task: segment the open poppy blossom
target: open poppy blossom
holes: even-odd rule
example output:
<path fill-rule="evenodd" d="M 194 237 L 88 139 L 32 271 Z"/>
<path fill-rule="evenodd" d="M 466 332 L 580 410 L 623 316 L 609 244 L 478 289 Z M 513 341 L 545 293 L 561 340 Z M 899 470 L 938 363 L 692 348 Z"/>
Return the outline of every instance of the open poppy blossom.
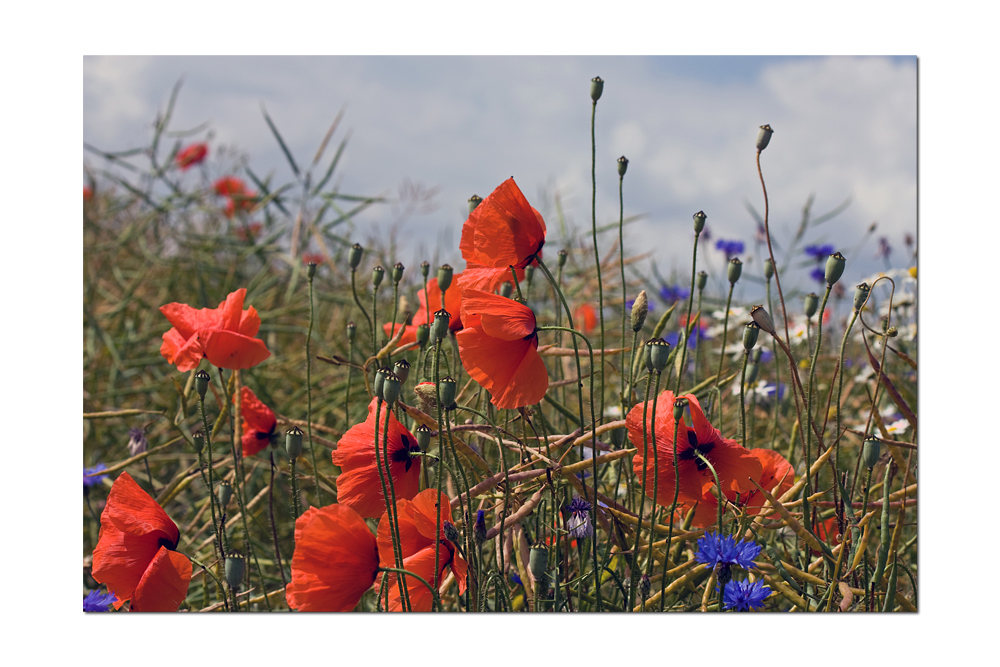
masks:
<path fill-rule="evenodd" d="M 253 367 L 268 358 L 271 353 L 262 341 L 254 337 L 259 329 L 261 321 L 254 307 L 243 310 L 246 289 L 242 288 L 232 293 L 215 309 L 196 309 L 182 303 L 169 303 L 159 309 L 174 327 L 164 334 L 160 352 L 170 363 L 176 365 L 179 371 L 184 372 L 195 369 L 202 358 L 206 358 L 216 367 L 228 369 L 244 369 Z"/>
<path fill-rule="evenodd" d="M 493 292 L 511 278 L 509 266 L 514 266 L 519 281 L 524 279 L 524 268 L 540 254 L 545 240 L 546 227 L 541 215 L 530 205 L 511 177 L 500 185 L 473 210 L 464 224 L 460 241 L 460 250 L 467 263 L 466 269 L 456 281 L 462 291 L 471 289 Z"/>
<path fill-rule="evenodd" d="M 243 457 L 250 456 L 258 453 L 269 445 L 277 424 L 275 412 L 258 399 L 250 387 L 245 386 L 241 387 L 241 415 L 243 419 L 241 443 Z M 236 401 L 234 395 L 233 400 L 234 406 Z"/>
<path fill-rule="evenodd" d="M 295 546 L 291 566 L 291 581 L 286 588 L 286 600 L 290 608 L 300 611 L 352 611 L 363 595 L 374 583 L 379 565 L 379 555 L 376 539 L 362 517 L 351 508 L 340 503 L 319 508 L 311 507 L 295 521 Z"/>
<path fill-rule="evenodd" d="M 428 280 L 426 297 L 423 289 L 418 290 L 419 307 L 412 319 L 411 324 L 405 326 L 405 330 L 398 344 L 400 346 L 416 341 L 416 334 L 418 326 L 422 324 L 432 324 L 434 320 L 434 313 L 441 309 L 441 291 L 438 286 L 437 277 Z M 445 292 L 445 302 L 444 309 L 450 314 L 449 330 L 456 332 L 463 328 L 460 314 L 461 310 L 461 289 L 456 286 L 457 280 L 462 274 L 458 273 L 453 275 L 453 285 Z M 391 338 L 399 330 L 400 324 L 384 323 L 383 327 L 386 337 Z M 426 302 L 430 300 L 430 309 Z"/>
<path fill-rule="evenodd" d="M 546 393 L 549 381 L 545 365 L 537 351 L 538 343 L 535 315 L 527 306 L 507 298 L 473 289 L 463 291 L 463 321 L 467 327 L 456 334 L 462 364 L 470 376 L 490 392 L 492 403 L 500 408 L 514 409 L 538 403 Z"/>
<path fill-rule="evenodd" d="M 246 192 L 246 185 L 242 180 L 233 176 L 225 176 L 215 181 L 213 185 L 213 189 L 216 194 L 222 196 L 232 196 Z"/>
<path fill-rule="evenodd" d="M 375 418 L 378 399 L 374 397 L 368 407 L 369 414 L 365 422 L 353 426 L 341 438 L 332 454 L 332 462 L 343 470 L 337 480 L 337 490 L 338 502 L 353 509 L 365 518 L 376 518 L 383 514 L 386 506 L 381 484 L 375 449 Z M 389 472 L 392 477 L 396 500 L 413 498 L 419 490 L 420 457 L 410 455 L 420 450 L 415 437 L 396 418 L 383 402 L 379 416 L 379 457 L 383 452 L 382 445 L 386 419 L 389 419 L 388 440 Z"/>
<path fill-rule="evenodd" d="M 574 315 L 574 322 L 582 333 L 587 334 L 591 332 L 597 326 L 598 320 L 597 313 L 593 306 L 588 303 L 584 303 L 575 310 Z"/>
<path fill-rule="evenodd" d="M 411 500 L 399 500 L 396 506 L 399 528 L 400 548 L 403 559 L 403 568 L 420 576 L 437 590 L 440 586 L 449 568 L 458 580 L 460 594 L 466 587 L 467 564 L 457 552 L 457 547 L 445 537 L 443 527 L 435 540 L 435 534 L 438 524 L 438 513 L 441 512 L 440 524 L 451 520 L 450 501 L 443 493 L 439 497 L 437 489 L 426 489 Z M 377 542 L 381 567 L 396 567 L 388 517 L 384 512 L 378 526 Z M 416 579 L 407 577 L 406 581 L 412 611 L 431 611 L 433 603 L 433 594 Z M 401 602 L 395 573 L 388 573 L 389 611 L 401 611 Z M 435 573 L 435 542 L 440 542 L 438 549 L 438 567 Z"/>
<path fill-rule="evenodd" d="M 758 459 L 734 440 L 726 439 L 707 420 L 696 397 L 687 393 L 692 427 L 682 418 L 677 433 L 678 468 L 680 480 L 680 498 L 685 501 L 698 502 L 716 486 L 711 470 L 696 454 L 700 454 L 711 463 L 718 475 L 723 493 L 741 493 L 756 489 L 749 479 L 760 480 L 762 467 Z M 673 502 L 675 482 L 673 451 L 673 433 L 675 424 L 673 414 L 674 394 L 668 390 L 658 396 L 655 417 L 651 400 L 648 405 L 646 428 L 647 446 L 652 446 L 654 435 L 659 465 L 657 503 L 669 507 Z M 627 415 L 626 422 L 631 443 L 643 453 L 643 402 L 633 407 Z M 653 456 L 650 450 L 648 459 L 637 453 L 632 461 L 636 475 L 646 475 L 646 495 L 653 496 Z"/>
<path fill-rule="evenodd" d="M 175 158 L 176 163 L 181 170 L 186 170 L 192 166 L 201 162 L 206 158 L 208 151 L 208 146 L 204 143 L 197 143 L 188 146 L 178 152 Z"/>
<path fill-rule="evenodd" d="M 127 472 L 123 472 L 113 483 L 102 517 L 98 543 L 93 553 L 92 576 L 96 581 L 107 585 L 109 591 L 116 596 L 115 607 L 120 608 L 124 601 L 131 599 L 131 611 L 176 611 L 186 596 L 192 575 L 192 565 L 189 559 L 175 550 L 179 539 L 179 530 L 156 501 L 140 488 Z"/>

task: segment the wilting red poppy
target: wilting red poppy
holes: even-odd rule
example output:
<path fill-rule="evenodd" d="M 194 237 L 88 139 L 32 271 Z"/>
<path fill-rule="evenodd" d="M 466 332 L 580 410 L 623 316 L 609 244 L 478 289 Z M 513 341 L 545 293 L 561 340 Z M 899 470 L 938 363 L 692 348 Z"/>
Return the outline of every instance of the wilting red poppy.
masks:
<path fill-rule="evenodd" d="M 587 334 L 597 326 L 598 320 L 597 313 L 593 306 L 588 303 L 584 303 L 575 310 L 574 315 L 574 322 L 582 333 Z"/>
<path fill-rule="evenodd" d="M 186 170 L 192 166 L 201 162 L 206 158 L 208 151 L 208 146 L 204 143 L 197 143 L 188 146 L 178 152 L 175 158 L 177 164 L 182 170 Z"/>
<path fill-rule="evenodd" d="M 365 518 L 378 518 L 386 509 L 375 451 L 375 421 L 377 399 L 373 398 L 368 407 L 369 414 L 367 420 L 350 428 L 339 441 L 332 455 L 332 462 L 343 470 L 337 480 L 337 501 L 352 508 Z M 387 415 L 389 420 L 388 439 L 389 471 L 392 477 L 396 500 L 413 498 L 419 490 L 420 457 L 410 455 L 420 451 L 415 437 L 396 418 L 383 402 L 379 417 L 379 458 L 383 453 L 382 443 Z"/>
<path fill-rule="evenodd" d="M 689 427 L 683 417 L 677 432 L 678 469 L 680 478 L 680 495 L 682 500 L 698 502 L 716 485 L 709 466 L 696 456 L 696 452 L 705 457 L 715 469 L 724 493 L 741 493 L 756 489 L 749 479 L 760 480 L 762 467 L 758 459 L 734 440 L 726 439 L 707 420 L 694 394 L 687 394 L 693 427 Z M 674 396 L 671 391 L 665 391 L 658 397 L 654 422 L 652 399 L 648 402 L 646 429 L 647 446 L 652 444 L 654 431 L 659 465 L 657 503 L 669 507 L 673 502 L 675 482 L 673 451 L 673 437 L 674 425 L 673 410 Z M 632 408 L 625 419 L 631 443 L 643 452 L 643 403 Z M 646 494 L 653 498 L 653 456 L 650 450 L 647 466 L 643 456 L 637 453 L 632 462 L 637 475 L 646 475 Z"/>
<path fill-rule="evenodd" d="M 501 184 L 473 210 L 463 226 L 460 244 L 463 259 L 468 263 L 457 283 L 462 290 L 473 289 L 492 292 L 498 289 L 502 283 L 511 279 L 509 266 L 515 266 L 519 282 L 524 278 L 524 269 L 536 256 L 540 256 L 545 239 L 546 227 L 541 215 L 529 205 L 512 178 Z"/>
<path fill-rule="evenodd" d="M 243 306 L 246 290 L 242 288 L 232 293 L 215 309 L 196 309 L 182 303 L 172 303 L 162 306 L 160 310 L 173 326 L 163 337 L 160 353 L 182 373 L 196 368 L 202 358 L 207 358 L 215 366 L 228 369 L 246 369 L 259 364 L 270 356 L 270 352 L 262 341 L 254 337 L 259 329 L 261 321 L 254 306 L 244 311 Z"/>
<path fill-rule="evenodd" d="M 218 195 L 225 196 L 232 196 L 246 192 L 246 185 L 242 180 L 233 176 L 225 176 L 215 181 L 213 185 L 214 192 Z"/>
<path fill-rule="evenodd" d="M 443 528 L 435 540 L 439 511 L 441 525 L 451 520 L 450 502 L 445 494 L 438 495 L 437 489 L 426 489 L 411 500 L 399 500 L 396 506 L 399 530 L 400 548 L 403 559 L 403 568 L 420 576 L 437 590 L 440 586 L 449 567 L 458 581 L 460 594 L 466 589 L 467 564 L 457 552 L 457 547 L 445 537 Z M 396 567 L 388 517 L 384 512 L 378 526 L 377 541 L 381 567 Z M 421 582 L 408 576 L 405 580 L 411 605 L 412 611 L 432 611 L 433 595 Z M 401 611 L 401 603 L 395 573 L 388 573 L 389 611 Z M 440 542 L 438 549 L 438 569 L 435 573 L 435 542 Z"/>
<path fill-rule="evenodd" d="M 291 567 L 292 578 L 286 589 L 286 599 L 290 608 L 300 611 L 352 611 L 363 595 L 374 583 L 379 565 L 379 557 L 376 539 L 361 516 L 351 508 L 340 503 L 320 508 L 312 507 L 296 520 L 294 539 L 295 545 Z"/>
<path fill-rule="evenodd" d="M 93 553 L 92 576 L 96 581 L 107 585 L 109 591 L 118 596 L 114 606 L 119 609 L 125 600 L 132 600 L 130 610 L 135 611 L 176 611 L 186 596 L 192 575 L 192 563 L 186 556 L 175 551 L 179 538 L 179 529 L 156 502 L 124 471 L 113 484 L 102 516 L 98 543 Z"/>
<path fill-rule="evenodd" d="M 434 320 L 434 313 L 441 309 L 441 292 L 438 286 L 437 277 L 428 280 L 426 299 L 423 288 L 418 290 L 419 308 L 413 317 L 410 325 L 406 325 L 405 330 L 398 344 L 400 346 L 416 341 L 417 327 L 421 324 L 432 324 Z M 461 310 L 461 290 L 457 285 L 457 280 L 462 274 L 458 273 L 453 275 L 453 283 L 446 292 L 444 309 L 450 314 L 449 330 L 456 332 L 462 329 Z M 399 330 L 400 324 L 384 323 L 383 328 L 386 336 L 390 338 Z M 429 298 L 430 308 L 426 305 Z"/>
<path fill-rule="evenodd" d="M 547 369 L 537 351 L 538 344 L 535 315 L 528 307 L 510 299 L 476 290 L 466 290 L 463 294 L 464 322 L 466 326 L 457 336 L 460 356 L 464 367 L 470 376 L 490 392 L 492 403 L 500 408 L 513 409 L 539 403 L 548 389 Z"/>
<path fill-rule="evenodd" d="M 269 445 L 277 424 L 275 413 L 259 399 L 249 387 L 243 386 L 241 390 L 241 415 L 243 419 L 241 444 L 243 457 L 251 456 L 261 451 Z M 235 395 L 233 401 L 235 406 Z"/>

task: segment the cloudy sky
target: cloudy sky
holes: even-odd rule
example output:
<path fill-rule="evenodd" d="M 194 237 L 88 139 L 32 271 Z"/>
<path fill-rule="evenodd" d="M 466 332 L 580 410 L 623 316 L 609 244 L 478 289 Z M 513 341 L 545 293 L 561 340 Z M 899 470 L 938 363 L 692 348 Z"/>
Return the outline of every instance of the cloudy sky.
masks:
<path fill-rule="evenodd" d="M 759 125 L 769 123 L 776 131 L 761 160 L 770 198 L 772 235 L 780 243 L 796 230 L 806 200 L 814 195 L 814 217 L 850 199 L 850 206 L 834 220 L 807 233 L 804 243 L 831 243 L 848 257 L 848 281 L 886 266 L 875 257 L 878 236 L 889 237 L 896 267 L 908 262 L 903 235 L 916 233 L 917 175 L 917 63 L 914 57 L 85 57 L 83 61 L 83 139 L 89 144 L 111 151 L 147 145 L 156 114 L 164 109 L 174 84 L 183 80 L 171 128 L 181 130 L 209 124 L 197 137 L 211 137 L 210 174 L 225 172 L 234 162 L 219 159 L 221 146 L 237 150 L 256 174 L 273 173 L 276 183 L 289 182 L 293 175 L 263 119 L 264 104 L 300 166 L 309 164 L 334 117 L 344 111 L 335 141 L 351 133 L 336 179 L 341 192 L 398 197 L 405 182 L 435 194 L 425 208 L 401 219 L 399 204 L 374 207 L 359 218 L 355 238 L 361 241 L 396 230 L 403 263 L 415 265 L 438 249 L 440 260 L 461 263 L 456 247 L 470 194 L 484 196 L 511 175 L 551 227 L 549 246 L 561 247 L 554 201 L 558 196 L 568 223 L 590 229 L 590 78 L 599 75 L 607 82 L 596 115 L 598 225 L 618 219 L 617 157 L 624 155 L 630 160 L 624 186 L 626 215 L 642 216 L 625 231 L 629 253 L 653 251 L 661 275 L 689 274 L 692 213 L 704 209 L 712 238 L 745 241 L 746 273 L 760 276 L 760 259 L 751 259 L 756 226 L 745 205 L 764 211 L 753 146 Z M 724 257 L 713 250 L 706 266 L 720 276 Z M 856 245 L 873 221 L 879 226 L 864 248 Z M 98 169 L 107 165 L 88 153 L 83 164 Z M 608 249 L 617 234 L 607 234 L 601 246 Z M 193 170 L 185 176 L 194 183 L 200 176 Z"/>

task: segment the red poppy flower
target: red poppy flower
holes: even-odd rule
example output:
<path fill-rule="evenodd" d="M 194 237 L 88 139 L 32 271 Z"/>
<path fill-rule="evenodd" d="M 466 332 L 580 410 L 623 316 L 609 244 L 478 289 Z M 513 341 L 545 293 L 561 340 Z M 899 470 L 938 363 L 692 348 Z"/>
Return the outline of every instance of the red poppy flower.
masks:
<path fill-rule="evenodd" d="M 311 507 L 295 521 L 295 546 L 291 567 L 292 578 L 286 589 L 286 599 L 290 608 L 300 611 L 352 611 L 363 595 L 374 583 L 379 565 L 379 557 L 376 539 L 361 516 L 349 507 L 339 503 L 320 508 Z"/>
<path fill-rule="evenodd" d="M 377 518 L 385 511 L 385 504 L 375 452 L 375 420 L 377 399 L 373 398 L 368 407 L 369 414 L 367 420 L 350 428 L 339 441 L 332 455 L 332 462 L 343 470 L 337 480 L 338 502 L 352 508 L 364 518 Z M 411 456 L 411 452 L 419 452 L 419 446 L 414 437 L 383 404 L 379 416 L 379 457 L 383 454 L 382 438 L 388 413 L 389 424 L 388 435 L 389 471 L 393 480 L 393 489 L 397 500 L 414 498 L 419 489 L 420 457 Z"/>
<path fill-rule="evenodd" d="M 83 198 L 85 202 L 91 201 L 93 197 L 93 192 L 90 187 L 84 186 L 83 189 Z"/>
<path fill-rule="evenodd" d="M 753 449 L 748 452 L 759 460 L 762 467 L 761 477 L 757 481 L 760 486 L 770 492 L 774 491 L 774 486 L 780 484 L 773 494 L 775 498 L 779 498 L 793 486 L 795 479 L 793 468 L 783 456 L 774 450 L 766 449 Z M 756 488 L 745 494 L 741 494 L 741 503 L 747 506 L 747 512 L 752 515 L 759 514 L 766 500 Z"/>
<path fill-rule="evenodd" d="M 178 152 L 175 158 L 176 163 L 182 170 L 186 170 L 192 166 L 201 162 L 206 158 L 208 151 L 208 146 L 204 143 L 197 143 L 186 147 Z"/>
<path fill-rule="evenodd" d="M 466 326 L 457 336 L 460 356 L 464 367 L 470 376 L 491 392 L 493 404 L 500 408 L 512 409 L 538 403 L 547 391 L 548 379 L 546 368 L 537 351 L 538 344 L 535 315 L 528 307 L 510 299 L 476 290 L 466 290 L 463 294 L 464 322 Z"/>
<path fill-rule="evenodd" d="M 588 303 L 585 303 L 578 307 L 574 313 L 574 321 L 582 333 L 587 334 L 597 326 L 598 320 L 597 313 L 593 306 Z"/>
<path fill-rule="evenodd" d="M 324 254 L 319 253 L 303 253 L 302 258 L 303 263 L 307 265 L 311 263 L 318 265 L 322 264 L 325 260 Z"/>
<path fill-rule="evenodd" d="M 818 538 L 833 547 L 839 542 L 840 531 L 838 519 L 835 515 L 823 521 L 818 523 L 813 526 L 813 531 Z M 811 548 L 810 550 L 814 556 L 819 556 L 822 552 Z"/>
<path fill-rule="evenodd" d="M 213 185 L 214 192 L 218 195 L 223 196 L 232 196 L 246 192 L 246 185 L 242 180 L 233 176 L 225 176 L 215 181 Z"/>
<path fill-rule="evenodd" d="M 249 387 L 243 386 L 241 390 L 241 414 L 243 419 L 241 444 L 243 457 L 251 456 L 259 452 L 268 446 L 276 428 L 277 421 L 274 411 L 261 402 Z M 236 401 L 234 395 L 233 400 L 234 406 Z"/>
<path fill-rule="evenodd" d="M 132 600 L 130 610 L 135 611 L 176 611 L 186 596 L 192 574 L 192 564 L 186 556 L 175 551 L 179 538 L 179 529 L 159 505 L 124 471 L 113 484 L 101 517 L 99 540 L 93 554 L 92 576 L 96 581 L 107 585 L 109 591 L 118 596 L 114 606 L 119 609 L 125 600 Z"/>
<path fill-rule="evenodd" d="M 760 480 L 762 467 L 758 459 L 734 440 L 726 439 L 707 420 L 694 394 L 686 394 L 693 426 L 689 427 L 683 417 L 677 432 L 678 467 L 680 478 L 680 495 L 682 500 L 697 502 L 716 485 L 713 476 L 707 465 L 696 456 L 696 452 L 705 457 L 715 469 L 724 493 L 742 493 L 755 489 L 750 479 Z M 665 391 L 658 397 L 654 422 L 652 400 L 647 408 L 646 437 L 648 445 L 652 444 L 654 432 L 659 465 L 657 503 L 669 507 L 673 501 L 675 483 L 673 449 L 673 435 L 674 427 L 673 408 L 674 396 L 671 391 Z M 632 408 L 625 419 L 631 443 L 643 452 L 643 403 Z M 652 498 L 654 481 L 652 452 L 648 452 L 649 466 L 645 464 L 644 456 L 637 454 L 632 461 L 637 475 L 648 475 L 646 481 L 647 494 Z"/>
<path fill-rule="evenodd" d="M 410 325 L 406 325 L 405 330 L 398 344 L 400 346 L 416 341 L 416 335 L 417 327 L 421 324 L 432 324 L 434 320 L 434 313 L 441 309 L 441 292 L 438 286 L 437 277 L 428 280 L 426 297 L 423 289 L 418 289 L 419 308 L 413 317 Z M 450 314 L 449 330 L 456 332 L 462 330 L 461 309 L 461 290 L 457 285 L 457 279 L 463 274 L 459 273 L 453 275 L 453 284 L 446 292 L 444 309 Z M 400 324 L 385 323 L 383 327 L 386 336 L 390 338 L 399 330 Z M 430 309 L 426 302 L 429 298 Z"/>
<path fill-rule="evenodd" d="M 257 203 L 256 200 L 257 194 L 253 191 L 247 190 L 242 192 L 234 194 L 227 198 L 224 210 L 226 217 L 233 218 L 237 210 L 245 212 L 252 212 Z"/>
<path fill-rule="evenodd" d="M 545 239 L 546 227 L 541 215 L 529 205 L 512 178 L 501 184 L 473 210 L 464 224 L 459 247 L 468 266 L 456 282 L 462 290 L 473 289 L 492 292 L 498 289 L 503 282 L 510 280 L 510 265 L 515 267 L 519 281 L 524 278 L 524 269 L 536 256 L 540 256 Z"/>
<path fill-rule="evenodd" d="M 460 594 L 466 588 L 467 564 L 457 552 L 457 547 L 444 536 L 443 528 L 435 540 L 439 510 L 441 524 L 451 520 L 450 501 L 443 493 L 439 497 L 437 489 L 426 489 L 411 500 L 399 500 L 396 505 L 399 529 L 400 548 L 403 559 L 403 568 L 420 576 L 435 588 L 439 588 L 449 567 L 458 581 Z M 378 526 L 377 540 L 380 563 L 383 567 L 395 567 L 393 544 L 389 531 L 390 526 L 387 514 L 383 513 Z M 432 611 L 433 595 L 421 582 L 407 577 L 406 582 L 412 611 Z M 401 611 L 401 605 L 395 573 L 388 573 L 389 611 Z M 438 569 L 435 573 L 435 542 L 440 542 L 438 549 Z"/>
<path fill-rule="evenodd" d="M 179 371 L 184 372 L 195 369 L 202 358 L 207 358 L 215 366 L 228 369 L 246 369 L 259 364 L 271 355 L 262 340 L 254 338 L 262 322 L 254 307 L 244 311 L 243 306 L 246 290 L 242 288 L 232 293 L 215 309 L 195 309 L 185 304 L 172 303 L 163 306 L 159 309 L 174 327 L 163 335 L 161 353 L 169 363 L 176 365 Z"/>

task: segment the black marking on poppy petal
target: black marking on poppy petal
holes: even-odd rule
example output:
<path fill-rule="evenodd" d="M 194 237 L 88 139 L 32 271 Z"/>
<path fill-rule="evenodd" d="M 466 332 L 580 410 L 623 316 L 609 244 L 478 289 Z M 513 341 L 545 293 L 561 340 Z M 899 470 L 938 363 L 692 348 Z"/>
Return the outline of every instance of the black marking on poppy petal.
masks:
<path fill-rule="evenodd" d="M 410 454 L 411 449 L 411 440 L 405 436 L 401 436 L 401 443 L 402 447 L 394 451 L 391 455 L 391 461 L 399 463 L 405 463 L 405 471 L 408 472 L 412 464 L 412 458 Z M 412 444 L 419 449 L 414 440 Z"/>
<path fill-rule="evenodd" d="M 164 537 L 159 538 L 157 546 L 162 546 L 166 548 L 171 551 L 175 551 L 177 545 L 173 542 Z"/>
<path fill-rule="evenodd" d="M 698 442 L 696 433 L 692 430 L 688 430 L 687 436 L 690 447 L 678 452 L 678 458 L 683 461 L 695 461 L 697 470 L 702 471 L 707 469 L 707 465 L 702 459 L 698 458 L 697 454 L 701 454 L 702 456 L 707 458 L 708 454 L 714 447 L 716 443 L 710 442 L 702 444 Z"/>

